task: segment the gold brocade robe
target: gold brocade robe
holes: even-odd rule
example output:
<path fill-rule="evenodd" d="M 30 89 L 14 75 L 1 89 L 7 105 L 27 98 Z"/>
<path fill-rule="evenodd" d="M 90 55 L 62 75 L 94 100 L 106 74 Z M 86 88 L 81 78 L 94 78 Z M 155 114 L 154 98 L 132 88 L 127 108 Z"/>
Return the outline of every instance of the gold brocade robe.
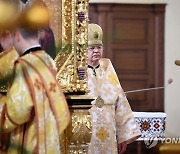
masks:
<path fill-rule="evenodd" d="M 23 153 L 50 154 L 56 154 L 60 153 L 60 147 L 59 134 L 65 129 L 68 124 L 70 118 L 69 113 L 68 107 L 66 101 L 58 83 L 56 79 L 56 74 L 55 65 L 50 57 L 43 51 L 36 51 L 38 52 L 29 53 L 17 59 L 15 66 L 15 77 L 13 82 L 8 92 L 7 97 L 0 100 L 0 127 L 1 131 L 0 135 L 1 139 L 1 150 L 7 150 L 4 152 L 10 154 Z M 7 143 L 9 143 L 7 148 Z"/>
<path fill-rule="evenodd" d="M 96 106 L 96 102 L 95 99 L 92 103 L 92 107 L 90 110 L 92 121 L 92 134 L 91 141 L 89 147 L 89 154 L 117 154 L 117 145 L 125 141 L 129 143 L 140 137 L 141 134 L 128 102 L 122 88 L 121 87 L 118 78 L 114 69 L 109 59 L 102 58 L 100 61 L 100 66 L 95 71 L 97 76 L 93 75 L 94 73 L 92 68 L 88 68 L 88 85 L 90 89 L 90 95 L 100 96 L 104 101 L 104 107 L 100 108 Z"/>
<path fill-rule="evenodd" d="M 17 59 L 19 56 L 15 49 L 13 48 L 10 49 L 5 51 L 4 51 L 0 53 L 0 92 L 7 92 L 8 87 L 11 85 L 11 81 L 13 80 L 14 70 L 14 64 Z"/>

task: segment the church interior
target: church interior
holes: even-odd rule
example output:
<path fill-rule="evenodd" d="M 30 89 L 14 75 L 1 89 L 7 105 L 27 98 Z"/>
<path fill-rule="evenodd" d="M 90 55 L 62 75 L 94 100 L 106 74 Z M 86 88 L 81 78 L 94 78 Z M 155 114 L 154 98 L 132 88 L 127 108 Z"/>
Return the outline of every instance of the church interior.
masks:
<path fill-rule="evenodd" d="M 103 56 L 110 59 L 115 69 L 121 85 L 125 93 L 134 114 L 138 121 L 139 125 L 145 136 L 148 135 L 148 128 L 160 138 L 165 136 L 165 140 L 160 139 L 158 143 L 150 143 L 142 138 L 128 145 L 125 154 L 176 154 L 180 153 L 180 123 L 178 119 L 180 116 L 179 108 L 180 110 L 180 62 L 180 8 L 180 0 L 42 0 L 46 5 L 50 14 L 50 21 L 49 25 L 53 33 L 56 50 L 56 55 L 54 59 L 56 63 L 58 71 L 57 77 L 60 83 L 65 89 L 65 93 L 70 94 L 66 96 L 72 115 L 72 125 L 67 128 L 61 137 L 62 145 L 62 153 L 87 153 L 87 147 L 91 137 L 89 117 L 88 109 L 90 108 L 90 103 L 86 100 L 94 99 L 82 95 L 87 92 L 88 87 L 85 84 L 88 80 L 77 80 L 75 84 L 65 81 L 65 75 L 72 70 L 64 59 L 69 59 L 68 64 L 74 65 L 75 58 L 73 58 L 73 54 L 77 57 L 76 62 L 76 67 L 81 68 L 87 66 L 85 61 L 87 46 L 87 24 L 94 23 L 101 25 L 103 32 L 103 45 L 104 47 Z M 19 5 L 19 9 L 23 10 L 35 0 L 16 0 Z M 73 96 L 72 92 L 75 89 L 80 92 Z M 80 131 L 72 133 L 73 127 Z M 154 122 L 152 118 L 157 118 L 158 122 Z M 87 126 L 81 128 L 79 123 Z M 72 138 L 69 134 L 74 135 Z"/>

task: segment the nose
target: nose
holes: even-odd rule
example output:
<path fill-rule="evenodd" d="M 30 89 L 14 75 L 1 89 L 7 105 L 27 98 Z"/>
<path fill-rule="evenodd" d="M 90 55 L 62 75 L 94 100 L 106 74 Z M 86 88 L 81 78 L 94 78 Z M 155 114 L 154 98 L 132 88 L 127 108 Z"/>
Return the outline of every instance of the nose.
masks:
<path fill-rule="evenodd" d="M 94 50 L 94 53 L 97 53 L 98 51 L 98 49 L 96 47 Z"/>
<path fill-rule="evenodd" d="M 99 52 L 99 51 L 98 47 L 95 47 L 93 51 L 95 53 Z"/>

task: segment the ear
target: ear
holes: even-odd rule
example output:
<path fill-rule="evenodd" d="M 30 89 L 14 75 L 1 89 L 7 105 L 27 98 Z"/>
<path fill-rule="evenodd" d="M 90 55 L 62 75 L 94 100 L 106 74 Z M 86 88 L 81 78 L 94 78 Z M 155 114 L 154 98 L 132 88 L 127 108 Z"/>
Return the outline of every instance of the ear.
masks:
<path fill-rule="evenodd" d="M 21 37 L 19 32 L 17 30 L 14 34 L 14 39 L 19 42 L 20 41 L 20 37 Z"/>

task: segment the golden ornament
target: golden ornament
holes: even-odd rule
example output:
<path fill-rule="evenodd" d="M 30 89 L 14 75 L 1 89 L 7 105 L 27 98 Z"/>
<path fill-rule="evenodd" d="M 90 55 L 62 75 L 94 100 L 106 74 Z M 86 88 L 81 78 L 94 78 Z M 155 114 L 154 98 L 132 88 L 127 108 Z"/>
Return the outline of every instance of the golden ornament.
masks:
<path fill-rule="evenodd" d="M 102 108 L 104 105 L 104 101 L 99 95 L 96 100 L 96 106 L 99 106 L 97 107 Z"/>

